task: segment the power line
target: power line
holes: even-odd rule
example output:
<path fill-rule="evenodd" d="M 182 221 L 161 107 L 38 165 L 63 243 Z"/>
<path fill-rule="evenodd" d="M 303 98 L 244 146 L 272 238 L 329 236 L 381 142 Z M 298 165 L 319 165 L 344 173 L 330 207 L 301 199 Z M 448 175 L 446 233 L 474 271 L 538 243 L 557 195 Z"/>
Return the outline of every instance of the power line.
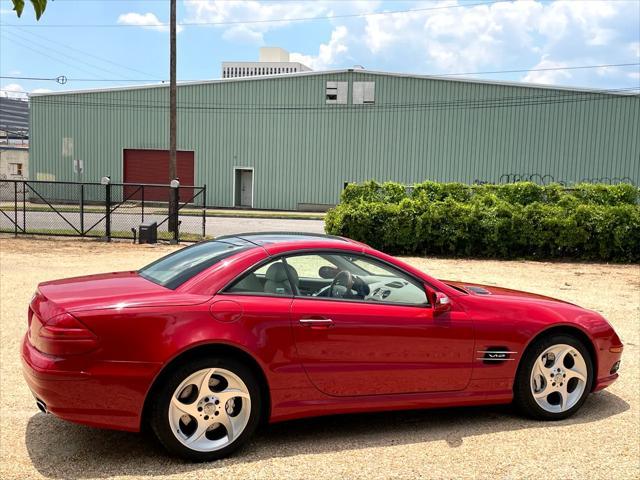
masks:
<path fill-rule="evenodd" d="M 587 65 L 579 66 L 557 67 L 539 68 L 535 69 L 513 70 L 490 71 L 476 72 L 451 73 L 447 74 L 438 74 L 438 76 L 474 75 L 506 73 L 519 73 L 528 72 L 551 71 L 586 69 L 597 68 L 617 67 L 626 66 L 638 66 L 640 63 L 637 62 L 633 63 L 606 64 L 598 65 Z"/>
<path fill-rule="evenodd" d="M 443 77 L 451 76 L 474 75 L 533 72 L 544 71 L 554 71 L 616 67 L 635 66 L 639 66 L 640 62 L 632 62 L 630 63 L 602 64 L 596 65 L 587 65 L 560 67 L 537 68 L 531 69 L 507 70 L 486 71 L 478 72 L 448 73 L 428 74 L 424 76 Z M 124 82 L 128 81 L 135 82 L 147 82 L 151 81 L 166 82 L 166 79 L 111 79 L 103 78 L 99 79 L 93 78 L 68 78 L 67 81 L 100 82 Z M 27 80 L 56 81 L 59 77 L 52 78 L 50 77 L 32 77 L 10 76 L 0 76 L 0 78 L 6 79 Z M 209 81 L 200 79 L 201 80 L 181 80 L 185 82 Z M 252 77 L 235 77 L 236 79 L 245 78 L 260 78 L 260 76 Z"/>
<path fill-rule="evenodd" d="M 77 77 L 71 78 L 63 77 L 66 81 L 62 83 L 66 83 L 67 81 L 98 82 L 153 82 L 155 81 L 160 82 L 164 82 L 168 80 L 148 79 L 131 79 L 95 78 L 81 78 Z M 26 77 L 18 76 L 0 76 L 0 79 L 28 80 L 47 81 L 55 81 L 61 83 L 59 80 L 62 77 L 32 77 L 24 76 Z"/>
<path fill-rule="evenodd" d="M 59 77 L 54 78 L 42 77 L 32 77 L 12 76 L 0 76 L 0 79 L 7 79 L 26 80 L 30 80 L 51 81 L 57 81 Z"/>
<path fill-rule="evenodd" d="M 11 32 L 10 37 L 6 34 L 10 32 L 1 32 L 0 36 L 19 46 L 51 60 L 64 64 L 72 68 L 86 73 L 95 77 L 97 71 L 103 71 L 96 75 L 112 74 L 113 72 L 103 67 L 95 65 L 69 54 L 58 52 L 57 50 L 42 44 L 38 43 L 15 34 L 15 32 Z M 121 78 L 120 80 L 129 81 L 125 78 Z"/>
<path fill-rule="evenodd" d="M 287 22 L 298 22 L 350 18 L 412 13 L 457 8 L 461 8 L 502 3 L 507 0 L 493 0 L 487 1 L 463 4 L 451 5 L 440 5 L 442 6 L 379 12 L 373 12 L 306 17 L 270 19 L 225 21 L 219 22 L 178 22 L 177 25 L 182 26 L 214 26 L 256 24 Z M 2 27 L 22 27 L 29 28 L 33 27 L 50 28 L 108 28 L 131 27 L 168 27 L 169 23 L 160 22 L 152 24 L 50 24 L 41 23 L 25 25 L 17 24 L 6 24 Z"/>
<path fill-rule="evenodd" d="M 96 59 L 105 63 L 108 63 L 117 67 L 123 68 L 146 76 L 152 77 L 155 76 L 145 72 L 137 69 L 111 60 L 97 55 L 89 52 L 87 52 L 58 41 L 31 31 L 20 30 L 23 34 L 31 35 L 52 43 L 59 45 L 63 47 L 77 52 L 82 54 Z"/>

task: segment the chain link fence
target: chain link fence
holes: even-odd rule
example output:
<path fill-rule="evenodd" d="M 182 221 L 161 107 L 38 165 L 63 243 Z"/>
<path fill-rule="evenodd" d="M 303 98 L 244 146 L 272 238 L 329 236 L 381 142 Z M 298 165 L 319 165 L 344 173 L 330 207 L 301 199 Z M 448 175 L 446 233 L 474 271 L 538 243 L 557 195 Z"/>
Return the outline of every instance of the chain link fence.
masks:
<path fill-rule="evenodd" d="M 168 185 L 81 182 L 64 182 L 17 180 L 0 180 L 0 232 L 16 234 L 94 237 L 109 240 L 114 238 L 135 240 L 141 223 L 157 222 L 159 240 L 180 241 L 198 241 L 205 238 L 206 220 L 206 186 L 186 186 L 172 187 Z M 178 207 L 175 222 L 171 221 L 169 203 L 172 194 L 176 196 Z M 171 225 L 178 225 L 174 230 Z"/>

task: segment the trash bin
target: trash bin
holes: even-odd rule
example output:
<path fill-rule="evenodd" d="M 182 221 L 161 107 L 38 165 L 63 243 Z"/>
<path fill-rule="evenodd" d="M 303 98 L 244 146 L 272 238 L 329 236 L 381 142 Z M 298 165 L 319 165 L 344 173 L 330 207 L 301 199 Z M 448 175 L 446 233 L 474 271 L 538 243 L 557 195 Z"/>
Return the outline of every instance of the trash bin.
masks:
<path fill-rule="evenodd" d="M 157 222 L 153 221 L 155 222 L 151 222 L 140 224 L 139 229 L 139 243 L 142 244 L 146 243 L 153 244 L 157 243 Z"/>

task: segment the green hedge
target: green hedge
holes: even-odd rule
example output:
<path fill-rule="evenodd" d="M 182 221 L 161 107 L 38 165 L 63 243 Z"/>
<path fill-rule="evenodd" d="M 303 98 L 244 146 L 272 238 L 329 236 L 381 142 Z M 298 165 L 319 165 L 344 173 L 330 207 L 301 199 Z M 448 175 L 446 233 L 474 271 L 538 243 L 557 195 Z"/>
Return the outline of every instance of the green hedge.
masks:
<path fill-rule="evenodd" d="M 367 182 L 359 185 L 349 185 L 342 194 L 342 203 L 328 212 L 324 225 L 327 233 L 349 237 L 390 253 L 405 254 L 446 255 L 503 258 L 568 258 L 629 262 L 640 262 L 640 224 L 639 189 L 630 185 L 598 185 L 582 184 L 568 190 L 558 185 L 541 186 L 531 183 L 471 186 L 455 183 L 424 182 L 409 189 L 400 184 Z"/>

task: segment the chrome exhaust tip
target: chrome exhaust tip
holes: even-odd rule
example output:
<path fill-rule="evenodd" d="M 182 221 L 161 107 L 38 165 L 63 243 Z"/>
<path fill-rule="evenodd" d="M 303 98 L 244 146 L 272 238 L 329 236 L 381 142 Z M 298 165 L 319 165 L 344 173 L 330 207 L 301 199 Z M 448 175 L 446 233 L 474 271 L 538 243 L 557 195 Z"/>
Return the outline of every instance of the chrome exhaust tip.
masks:
<path fill-rule="evenodd" d="M 41 412 L 46 414 L 48 413 L 46 405 L 44 402 L 38 399 L 37 398 L 36 403 L 37 407 Z"/>

